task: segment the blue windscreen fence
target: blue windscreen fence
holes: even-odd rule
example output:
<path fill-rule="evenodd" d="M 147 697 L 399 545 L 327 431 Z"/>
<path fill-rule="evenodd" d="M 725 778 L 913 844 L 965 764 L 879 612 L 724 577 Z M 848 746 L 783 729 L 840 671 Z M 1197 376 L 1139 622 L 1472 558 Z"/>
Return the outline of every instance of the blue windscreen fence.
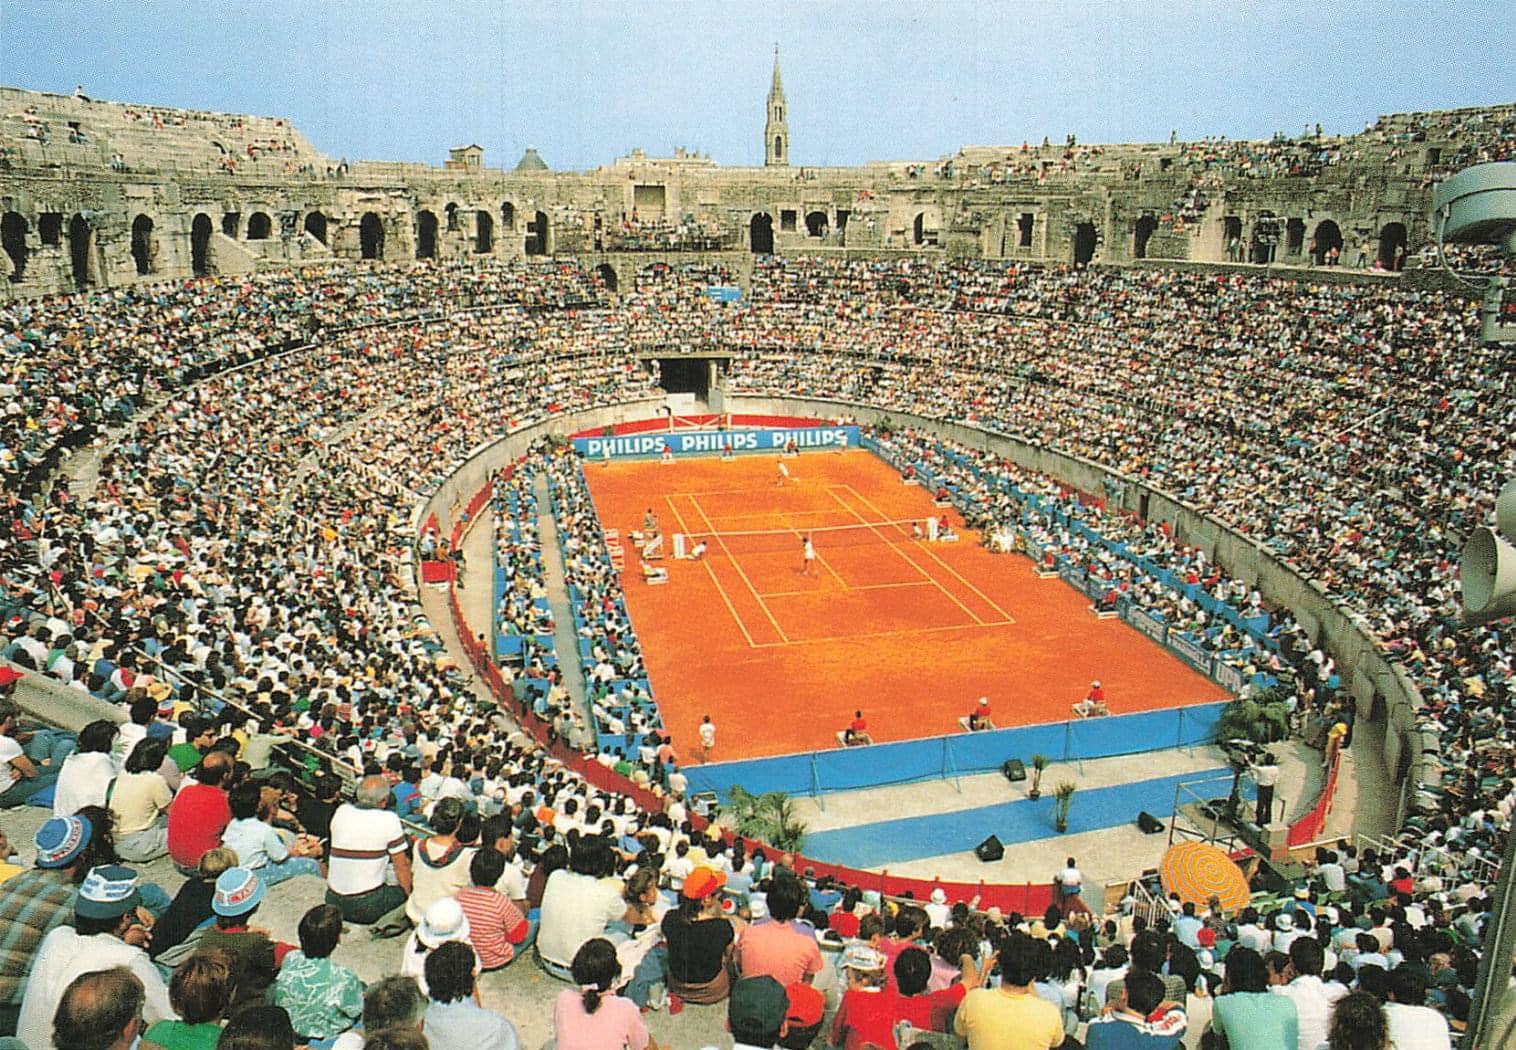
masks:
<path fill-rule="evenodd" d="M 734 783 L 752 793 L 781 792 L 792 795 L 812 795 L 998 771 L 1010 757 L 1030 765 L 1033 754 L 1041 754 L 1056 762 L 1098 759 L 1209 743 L 1226 702 L 1209 704 L 888 743 L 685 767 L 690 793 L 715 792 L 725 802 Z"/>

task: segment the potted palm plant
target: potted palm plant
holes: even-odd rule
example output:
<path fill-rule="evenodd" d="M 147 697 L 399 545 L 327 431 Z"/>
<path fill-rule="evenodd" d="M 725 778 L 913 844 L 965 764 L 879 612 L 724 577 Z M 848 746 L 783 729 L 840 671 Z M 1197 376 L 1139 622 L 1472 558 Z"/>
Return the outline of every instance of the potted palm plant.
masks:
<path fill-rule="evenodd" d="M 1072 797 L 1077 789 L 1075 783 L 1065 781 L 1059 783 L 1055 789 L 1055 806 L 1054 810 L 1055 826 L 1057 832 L 1062 833 L 1067 831 L 1069 815 Z"/>
<path fill-rule="evenodd" d="M 1037 753 L 1032 756 L 1033 775 L 1028 795 L 1029 799 L 1036 800 L 1040 798 L 1040 782 L 1044 771 L 1049 763 L 1048 757 L 1043 754 Z"/>

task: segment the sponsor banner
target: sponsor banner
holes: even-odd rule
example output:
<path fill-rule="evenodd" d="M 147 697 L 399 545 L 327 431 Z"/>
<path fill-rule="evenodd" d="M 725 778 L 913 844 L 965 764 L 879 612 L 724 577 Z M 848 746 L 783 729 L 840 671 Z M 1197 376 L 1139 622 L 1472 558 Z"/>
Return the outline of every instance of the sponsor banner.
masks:
<path fill-rule="evenodd" d="M 859 444 L 858 426 L 834 426 L 784 429 L 757 429 L 751 430 L 648 432 L 614 436 L 582 437 L 573 439 L 575 452 L 588 459 L 661 457 L 666 447 L 676 458 L 682 455 L 715 455 L 730 447 L 732 453 L 781 452 L 792 443 L 800 451 L 831 448 L 856 448 Z"/>
<path fill-rule="evenodd" d="M 1217 661 L 1215 665 L 1213 677 L 1220 685 L 1234 695 L 1240 692 L 1244 682 L 1241 670 L 1234 666 Z"/>
<path fill-rule="evenodd" d="M 1166 641 L 1167 628 L 1162 620 L 1139 608 L 1133 606 L 1128 609 L 1125 615 L 1128 623 L 1144 634 L 1161 643 Z"/>
<path fill-rule="evenodd" d="M 707 286 L 705 293 L 710 300 L 720 303 L 733 303 L 742 300 L 742 292 L 740 287 L 734 286 L 716 286 Z"/>
<path fill-rule="evenodd" d="M 1194 636 L 1176 632 L 1170 632 L 1167 643 L 1171 649 L 1203 673 L 1209 674 L 1211 669 L 1211 655 Z"/>

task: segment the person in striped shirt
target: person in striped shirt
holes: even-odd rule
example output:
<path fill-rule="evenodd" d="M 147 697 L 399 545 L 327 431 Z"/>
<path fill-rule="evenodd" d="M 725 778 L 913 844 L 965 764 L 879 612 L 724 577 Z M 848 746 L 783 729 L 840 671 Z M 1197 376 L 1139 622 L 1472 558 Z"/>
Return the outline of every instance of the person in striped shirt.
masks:
<path fill-rule="evenodd" d="M 455 897 L 469 922 L 470 941 L 479 960 L 481 969 L 487 971 L 504 967 L 515 958 L 515 947 L 526 941 L 529 929 L 528 920 L 511 900 L 494 888 L 504 873 L 507 860 L 497 849 L 485 846 L 476 852 L 470 863 L 469 873 L 473 885 L 458 892 Z"/>

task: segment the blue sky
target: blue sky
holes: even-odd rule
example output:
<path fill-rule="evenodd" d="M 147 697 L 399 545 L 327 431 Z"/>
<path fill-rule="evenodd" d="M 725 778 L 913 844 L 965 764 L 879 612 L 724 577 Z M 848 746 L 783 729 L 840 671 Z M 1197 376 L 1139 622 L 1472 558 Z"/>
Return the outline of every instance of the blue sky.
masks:
<path fill-rule="evenodd" d="M 1328 132 L 1357 132 L 1381 113 L 1516 101 L 1516 3 L 1464 0 L 1361 3 L 1039 0 L 874 0 L 870 2 L 664 2 L 660 0 L 410 0 L 0 0 L 0 83 L 69 93 L 79 83 L 95 97 L 290 117 L 322 150 L 336 157 L 442 162 L 449 146 L 475 141 L 486 147 L 486 163 L 511 165 L 532 144 L 555 169 L 587 169 L 639 147 L 661 156 L 680 146 L 705 152 L 723 164 L 761 164 L 764 105 L 775 43 L 780 44 L 795 164 L 857 164 L 879 159 L 932 159 L 970 144 L 1016 144 L 1075 133 L 1086 142 L 1155 141 L 1169 136 L 1264 137 L 1320 121 Z"/>

